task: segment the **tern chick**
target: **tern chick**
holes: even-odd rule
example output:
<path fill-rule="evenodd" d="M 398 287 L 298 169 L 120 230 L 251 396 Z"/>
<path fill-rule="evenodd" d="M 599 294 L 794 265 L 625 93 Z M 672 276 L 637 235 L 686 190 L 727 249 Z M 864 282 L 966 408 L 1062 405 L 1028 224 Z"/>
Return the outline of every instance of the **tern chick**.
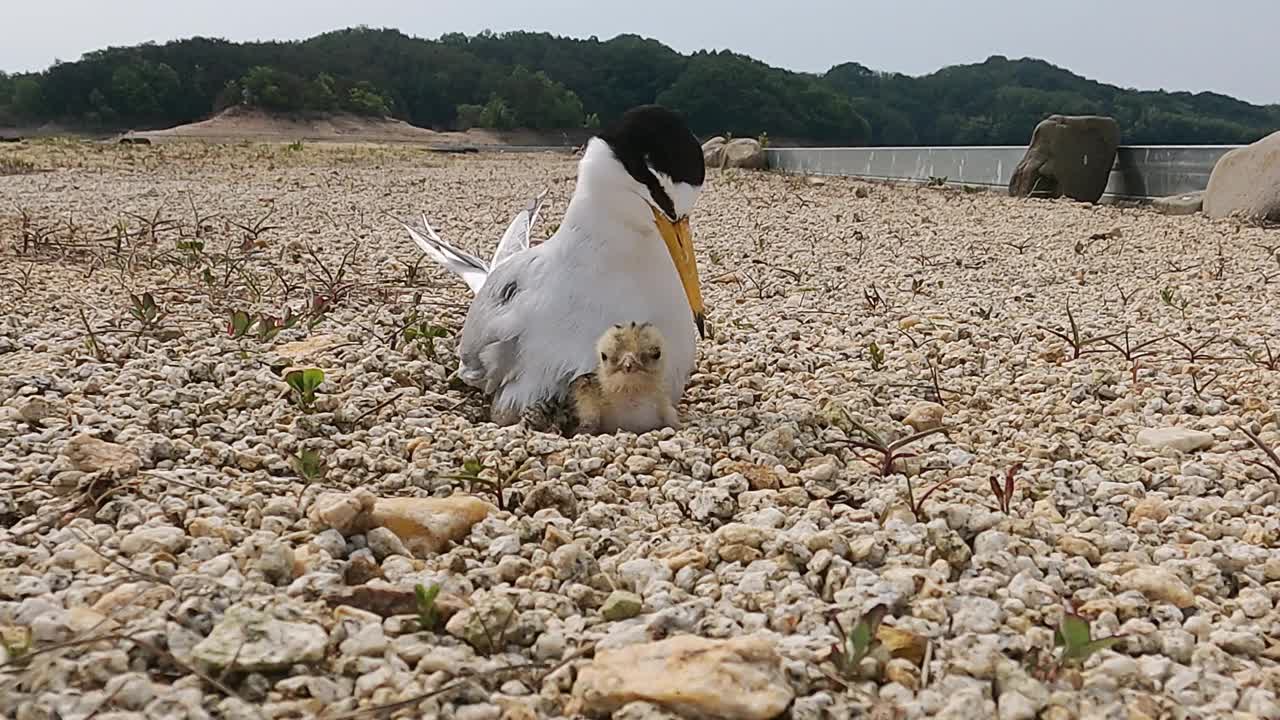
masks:
<path fill-rule="evenodd" d="M 598 365 L 596 371 L 574 380 L 570 393 L 578 420 L 578 432 L 591 434 L 613 433 L 619 430 L 641 433 L 665 427 L 680 428 L 679 418 L 664 381 L 663 336 L 653 324 L 632 322 L 628 325 L 613 325 L 597 341 Z"/>

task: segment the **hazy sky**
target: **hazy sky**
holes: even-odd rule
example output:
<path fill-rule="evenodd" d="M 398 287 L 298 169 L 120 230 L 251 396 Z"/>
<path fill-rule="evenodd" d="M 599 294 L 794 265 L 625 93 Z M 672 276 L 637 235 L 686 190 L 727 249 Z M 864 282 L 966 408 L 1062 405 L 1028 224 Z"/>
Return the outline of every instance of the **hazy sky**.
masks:
<path fill-rule="evenodd" d="M 920 75 L 950 64 L 980 61 L 993 54 L 1040 57 L 1091 78 L 1126 87 L 1221 92 L 1259 103 L 1280 103 L 1280 50 L 1275 29 L 1280 28 L 1280 2 L 1269 0 L 1082 0 L 1051 4 L 996 0 L 792 0 L 751 4 L 724 0 L 635 0 L 631 2 L 573 0 L 4 0 L 0 13 L 0 68 L 9 71 L 40 69 L 57 59 L 74 60 L 88 50 L 199 35 L 233 39 L 300 39 L 328 30 L 357 25 L 398 28 L 411 35 L 434 38 L 445 32 L 525 29 L 605 39 L 624 32 L 653 37 L 679 50 L 732 49 L 787 68 L 817 72 L 849 59 L 877 69 Z"/>

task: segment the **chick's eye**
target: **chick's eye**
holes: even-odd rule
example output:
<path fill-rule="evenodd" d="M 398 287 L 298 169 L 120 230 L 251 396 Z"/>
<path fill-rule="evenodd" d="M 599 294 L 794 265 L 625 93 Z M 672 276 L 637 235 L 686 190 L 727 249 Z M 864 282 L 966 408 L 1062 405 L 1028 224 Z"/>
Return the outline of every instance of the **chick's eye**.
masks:
<path fill-rule="evenodd" d="M 651 355 L 654 360 L 660 359 L 661 355 L 661 350 L 656 349 L 652 351 Z"/>
<path fill-rule="evenodd" d="M 608 359 L 607 354 L 602 352 L 600 355 L 601 360 L 603 361 L 607 361 Z"/>

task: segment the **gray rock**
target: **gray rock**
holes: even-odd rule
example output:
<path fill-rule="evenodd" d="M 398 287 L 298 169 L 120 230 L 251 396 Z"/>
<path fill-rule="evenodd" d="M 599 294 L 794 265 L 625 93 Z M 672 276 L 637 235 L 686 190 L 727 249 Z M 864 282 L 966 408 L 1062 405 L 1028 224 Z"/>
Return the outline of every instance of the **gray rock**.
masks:
<path fill-rule="evenodd" d="M 651 585 L 657 582 L 669 582 L 672 578 L 672 572 L 666 564 L 646 558 L 639 558 L 625 562 L 618 566 L 617 573 L 619 580 L 628 587 L 633 588 L 636 593 L 643 595 L 647 593 Z"/>
<path fill-rule="evenodd" d="M 761 144 L 758 140 L 750 138 L 740 138 L 729 141 L 724 147 L 721 167 L 761 170 L 767 168 L 767 157 Z"/>
<path fill-rule="evenodd" d="M 796 428 L 791 425 L 782 425 L 766 433 L 752 444 L 752 450 L 779 458 L 786 456 L 796 447 Z"/>
<path fill-rule="evenodd" d="M 451 635 L 463 640 L 480 652 L 488 653 L 500 650 L 508 638 L 508 632 L 517 619 L 517 614 L 513 605 L 503 597 L 491 597 L 477 603 L 474 607 L 465 609 L 452 616 L 446 625 L 446 631 Z"/>
<path fill-rule="evenodd" d="M 1016 692 L 1008 692 L 1000 695 L 998 699 L 998 720 L 1034 720 L 1037 716 L 1037 709 L 1031 701 L 1020 693 Z"/>
<path fill-rule="evenodd" d="M 1158 450 L 1174 450 L 1183 453 L 1187 453 L 1212 447 L 1214 440 L 1213 435 L 1205 432 L 1175 427 L 1166 427 L 1162 428 L 1147 428 L 1139 431 L 1137 441 L 1139 445 Z"/>
<path fill-rule="evenodd" d="M 1203 206 L 1204 198 L 1204 192 L 1196 192 L 1154 199 L 1151 206 L 1157 211 L 1165 215 L 1180 216 L 1193 215 L 1200 212 Z"/>
<path fill-rule="evenodd" d="M 643 608 L 643 599 L 634 593 L 618 590 L 610 594 L 601 608 L 601 614 L 608 621 L 618 621 L 628 619 L 639 615 Z"/>
<path fill-rule="evenodd" d="M 295 555 L 293 549 L 288 545 L 282 542 L 273 542 L 264 546 L 255 562 L 255 566 L 262 572 L 264 577 L 270 582 L 277 585 L 286 585 L 293 581 Z"/>
<path fill-rule="evenodd" d="M 242 672 L 266 672 L 286 669 L 293 665 L 317 662 L 324 657 L 328 636 L 322 627 L 313 624 L 278 620 L 264 612 L 243 606 L 234 606 L 227 611 L 208 637 L 191 649 L 193 658 L 209 667 Z"/>
<path fill-rule="evenodd" d="M 498 720 L 502 715 L 502 708 L 497 705 L 489 703 L 477 703 L 458 707 L 454 713 L 455 720 Z"/>
<path fill-rule="evenodd" d="M 1280 132 L 1276 132 L 1248 146 L 1232 150 L 1219 159 L 1212 171 L 1203 201 L 1203 213 L 1213 220 L 1235 216 L 1248 220 L 1280 221 Z"/>
<path fill-rule="evenodd" d="M 126 555 L 135 555 L 145 553 L 163 552 L 175 555 L 181 552 L 188 542 L 188 537 L 185 531 L 179 528 L 167 526 L 140 528 L 127 535 L 120 543 L 120 551 Z"/>
<path fill-rule="evenodd" d="M 413 557 L 398 536 L 389 529 L 382 527 L 369 529 L 365 536 L 366 542 L 369 549 L 380 562 L 388 557 L 397 555 L 408 557 Z"/>
<path fill-rule="evenodd" d="M 706 141 L 702 146 L 702 150 L 704 158 L 704 164 L 709 168 L 720 168 L 723 161 L 724 150 L 727 142 L 724 137 L 716 136 Z"/>
<path fill-rule="evenodd" d="M 1065 197 L 1084 202 L 1097 203 L 1104 193 L 1115 159 L 1120 139 L 1120 128 L 1116 121 L 1110 117 L 1052 115 L 1037 125 L 1025 156 L 1015 170 L 1009 186 L 1009 193 L 1015 197 Z"/>
<path fill-rule="evenodd" d="M 991 599 L 976 597 L 968 597 L 949 603 L 957 632 L 966 632 L 980 634 L 994 633 L 1000 628 L 1004 614 L 999 605 Z"/>
<path fill-rule="evenodd" d="M 380 657 L 388 647 L 388 640 L 385 635 L 381 622 L 371 622 L 362 625 L 340 645 L 340 651 L 344 656 L 359 657 Z"/>

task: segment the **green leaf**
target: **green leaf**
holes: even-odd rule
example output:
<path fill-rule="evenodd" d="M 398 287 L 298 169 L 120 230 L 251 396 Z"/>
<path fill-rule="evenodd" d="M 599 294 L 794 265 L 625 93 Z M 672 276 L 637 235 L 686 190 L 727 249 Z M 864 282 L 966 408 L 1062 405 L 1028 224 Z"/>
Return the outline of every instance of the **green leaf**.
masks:
<path fill-rule="evenodd" d="M 248 331 L 252 321 L 247 312 L 241 311 L 235 311 L 231 317 L 229 332 L 232 338 L 242 338 Z"/>
<path fill-rule="evenodd" d="M 325 376 L 322 370 L 314 368 L 304 370 L 303 379 L 304 387 L 312 393 L 324 382 Z"/>
<path fill-rule="evenodd" d="M 849 634 L 849 643 L 852 647 L 851 660 L 855 663 L 859 662 L 874 646 L 876 633 L 881 622 L 887 611 L 887 606 L 883 604 L 878 604 L 862 616 Z"/>
<path fill-rule="evenodd" d="M 441 588 L 439 584 L 432 584 L 429 588 L 419 583 L 414 587 L 416 603 L 419 615 L 419 621 L 422 628 L 428 630 L 437 626 L 439 619 L 438 611 L 435 605 L 435 601 L 440 592 Z"/>
<path fill-rule="evenodd" d="M 302 395 L 304 390 L 304 373 L 300 370 L 294 370 L 285 375 L 285 381 L 295 393 Z"/>
<path fill-rule="evenodd" d="M 314 367 L 302 370 L 293 370 L 286 374 L 285 381 L 294 392 L 295 400 L 302 408 L 310 408 L 315 402 L 316 389 L 324 382 L 325 376 L 322 370 Z"/>
<path fill-rule="evenodd" d="M 1113 636 L 1092 641 L 1084 647 L 1086 656 L 1105 649 L 1109 648 L 1122 641 L 1125 638 L 1118 636 Z"/>
<path fill-rule="evenodd" d="M 1088 645 L 1091 639 L 1091 633 L 1089 623 L 1084 619 L 1072 614 L 1068 614 L 1063 617 L 1059 632 L 1063 640 L 1062 644 L 1070 650 Z"/>
<path fill-rule="evenodd" d="M 1055 631 L 1055 646 L 1062 646 L 1059 663 L 1064 665 L 1082 663 L 1096 652 L 1111 647 L 1122 640 L 1123 636 L 1115 636 L 1095 640 L 1091 639 L 1091 630 L 1088 621 L 1073 614 L 1065 614 L 1058 630 Z"/>
<path fill-rule="evenodd" d="M 304 449 L 297 455 L 290 457 L 290 464 L 295 473 L 300 477 L 311 482 L 317 481 L 324 478 L 327 467 L 322 455 L 314 449 Z"/>

